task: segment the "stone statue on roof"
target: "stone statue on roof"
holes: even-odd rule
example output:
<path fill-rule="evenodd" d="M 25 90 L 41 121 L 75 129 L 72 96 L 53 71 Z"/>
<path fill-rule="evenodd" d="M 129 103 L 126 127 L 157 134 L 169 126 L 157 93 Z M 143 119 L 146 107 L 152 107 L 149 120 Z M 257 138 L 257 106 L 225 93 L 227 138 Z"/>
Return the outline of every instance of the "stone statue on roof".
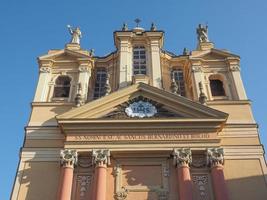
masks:
<path fill-rule="evenodd" d="M 201 24 L 199 24 L 199 25 L 196 32 L 197 32 L 198 40 L 200 43 L 205 42 L 209 42 L 208 35 L 208 27 L 207 25 L 205 26 Z"/>
<path fill-rule="evenodd" d="M 79 27 L 73 28 L 69 25 L 67 25 L 69 31 L 72 36 L 71 41 L 70 43 L 75 44 L 80 44 L 80 39 L 82 36 L 82 34 Z"/>

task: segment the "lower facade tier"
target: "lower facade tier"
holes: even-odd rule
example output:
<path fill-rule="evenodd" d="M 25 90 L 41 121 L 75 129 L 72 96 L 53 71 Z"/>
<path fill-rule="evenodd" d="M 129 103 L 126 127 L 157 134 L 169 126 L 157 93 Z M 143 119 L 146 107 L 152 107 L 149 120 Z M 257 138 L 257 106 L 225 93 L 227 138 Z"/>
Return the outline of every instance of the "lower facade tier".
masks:
<path fill-rule="evenodd" d="M 242 148 L 238 147 L 228 147 L 186 148 L 179 148 L 152 150 L 120 150 L 103 148 L 97 149 L 58 149 L 24 148 L 22 152 L 20 163 L 11 198 L 13 200 L 20 200 L 24 199 L 29 200 L 104 200 L 214 200 L 251 200 L 249 199 L 265 200 L 267 196 L 266 166 L 261 147 L 247 147 Z"/>

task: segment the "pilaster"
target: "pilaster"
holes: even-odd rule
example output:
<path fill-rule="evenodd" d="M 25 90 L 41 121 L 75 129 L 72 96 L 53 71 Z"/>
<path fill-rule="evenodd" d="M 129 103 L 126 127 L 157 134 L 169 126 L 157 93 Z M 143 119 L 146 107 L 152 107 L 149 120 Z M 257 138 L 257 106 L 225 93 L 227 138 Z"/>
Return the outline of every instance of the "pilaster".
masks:
<path fill-rule="evenodd" d="M 119 88 L 121 88 L 125 87 L 131 83 L 132 75 L 132 52 L 131 48 L 130 39 L 132 34 L 133 33 L 124 31 L 125 32 L 116 32 L 115 41 L 117 47 L 119 51 Z"/>
<path fill-rule="evenodd" d="M 198 99 L 201 94 L 200 87 L 199 89 L 199 85 L 200 81 L 202 84 L 204 81 L 202 70 L 201 63 L 201 61 L 197 60 L 191 60 L 191 69 L 193 80 L 193 88 L 194 100 L 197 101 L 198 101 Z M 204 93 L 206 93 L 205 91 L 205 87 L 202 89 L 204 89 Z"/>
<path fill-rule="evenodd" d="M 162 74 L 161 70 L 160 55 L 160 45 L 159 40 L 151 40 L 150 44 L 151 58 L 151 66 L 152 84 L 153 86 L 158 88 L 162 88 Z"/>
<path fill-rule="evenodd" d="M 38 82 L 34 99 L 34 102 L 45 102 L 47 99 L 48 88 L 48 84 L 51 79 L 51 70 L 53 63 L 52 61 L 48 60 L 42 60 L 40 61 L 39 62 L 39 77 Z"/>
<path fill-rule="evenodd" d="M 79 70 L 78 83 L 80 84 L 81 88 L 81 97 L 85 100 L 87 99 L 88 91 L 89 79 L 90 81 L 91 75 L 91 71 L 92 65 L 91 67 L 91 62 L 87 60 L 79 60 Z"/>
<path fill-rule="evenodd" d="M 243 82 L 241 78 L 240 72 L 240 68 L 239 59 L 235 58 L 227 58 L 228 62 L 229 70 L 232 77 L 234 88 L 236 92 L 236 98 L 239 100 L 247 100 L 247 96 L 244 87 Z"/>

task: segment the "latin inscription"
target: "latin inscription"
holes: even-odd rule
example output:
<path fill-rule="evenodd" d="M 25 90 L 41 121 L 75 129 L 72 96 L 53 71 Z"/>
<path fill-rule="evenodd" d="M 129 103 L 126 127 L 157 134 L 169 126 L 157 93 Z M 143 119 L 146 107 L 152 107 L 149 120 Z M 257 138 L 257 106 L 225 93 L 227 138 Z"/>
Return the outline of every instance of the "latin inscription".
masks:
<path fill-rule="evenodd" d="M 150 141 L 167 140 L 165 141 L 174 140 L 189 140 L 210 139 L 215 139 L 214 134 L 210 133 L 193 133 L 195 134 L 189 133 L 182 134 L 180 133 L 165 133 L 163 134 L 124 134 L 118 135 L 112 134 L 91 135 L 67 136 L 67 141 Z"/>

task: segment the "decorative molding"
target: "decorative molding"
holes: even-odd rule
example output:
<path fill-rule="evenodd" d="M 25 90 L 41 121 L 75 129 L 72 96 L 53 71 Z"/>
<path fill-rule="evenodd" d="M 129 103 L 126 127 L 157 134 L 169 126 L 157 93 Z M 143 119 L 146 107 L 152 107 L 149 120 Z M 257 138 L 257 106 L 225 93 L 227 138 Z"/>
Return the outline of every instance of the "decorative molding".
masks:
<path fill-rule="evenodd" d="M 168 200 L 169 192 L 167 191 L 159 190 L 157 191 L 156 191 L 158 198 L 158 200 Z"/>
<path fill-rule="evenodd" d="M 92 162 L 93 164 L 98 166 L 99 165 L 110 165 L 110 150 L 106 149 L 93 149 L 92 156 Z"/>
<path fill-rule="evenodd" d="M 47 66 L 42 66 L 41 68 L 40 66 L 40 70 L 39 68 L 40 73 L 50 73 L 51 71 L 51 67 Z"/>
<path fill-rule="evenodd" d="M 163 173 L 164 177 L 169 177 L 169 168 L 166 166 L 164 166 L 163 169 Z"/>
<path fill-rule="evenodd" d="M 151 104 L 156 108 L 157 112 L 152 116 L 149 118 L 167 117 L 182 117 L 182 116 L 178 114 L 168 110 L 163 107 L 163 105 L 142 96 L 139 96 L 139 97 L 132 99 L 124 103 L 117 106 L 117 109 L 110 113 L 109 113 L 102 117 L 105 118 L 110 118 L 121 119 L 125 119 L 129 118 L 128 114 L 125 112 L 127 107 L 132 104 L 139 101 L 147 102 Z M 138 116 L 134 117 L 137 118 Z M 133 116 L 132 118 L 134 118 Z"/>
<path fill-rule="evenodd" d="M 192 161 L 191 166 L 195 168 L 202 168 L 206 166 L 207 165 L 207 161 L 205 157 L 205 155 L 193 155 L 193 157 Z"/>
<path fill-rule="evenodd" d="M 207 200 L 209 199 L 208 194 L 208 175 L 194 175 L 193 173 L 192 177 L 193 185 L 194 183 L 196 190 L 197 188 L 198 199 L 201 200 Z"/>
<path fill-rule="evenodd" d="M 77 151 L 75 150 L 69 149 L 65 149 L 60 151 L 60 162 L 62 166 L 67 167 L 73 167 L 77 164 L 78 158 Z"/>
<path fill-rule="evenodd" d="M 191 69 L 192 67 L 192 72 L 196 73 L 197 72 L 202 72 L 202 67 L 200 66 L 192 66 Z"/>
<path fill-rule="evenodd" d="M 125 113 L 130 117 L 138 117 L 138 118 L 153 117 L 157 112 L 157 111 L 156 107 L 149 102 L 144 102 L 146 101 L 139 100 L 139 101 L 131 103 L 128 107 L 125 108 Z"/>
<path fill-rule="evenodd" d="M 114 196 L 115 199 L 118 200 L 125 200 L 127 198 L 128 194 L 128 190 L 124 187 L 123 186 L 119 192 L 118 190 Z"/>
<path fill-rule="evenodd" d="M 78 162 L 78 166 L 82 168 L 88 168 L 92 166 L 92 160 L 86 157 L 79 157 Z"/>
<path fill-rule="evenodd" d="M 213 166 L 211 167 L 216 166 L 223 165 L 224 163 L 224 149 L 222 148 L 210 148 L 208 149 L 207 150 L 207 161 L 208 165 Z"/>
<path fill-rule="evenodd" d="M 230 70 L 231 71 L 240 71 L 240 66 L 238 65 L 231 65 L 229 66 Z"/>
<path fill-rule="evenodd" d="M 79 65 L 79 72 L 90 72 L 90 67 L 81 65 L 80 67 Z"/>
<path fill-rule="evenodd" d="M 79 175 L 77 176 L 77 180 L 79 187 L 79 194 L 80 200 L 84 200 L 83 199 L 85 200 L 86 194 L 90 184 L 91 184 L 92 180 L 92 175 Z"/>
<path fill-rule="evenodd" d="M 187 148 L 184 148 L 180 149 L 174 149 L 173 152 L 174 159 L 173 161 L 174 165 L 178 167 L 185 166 L 189 166 L 191 164 L 192 160 L 192 156 L 191 149 Z"/>

